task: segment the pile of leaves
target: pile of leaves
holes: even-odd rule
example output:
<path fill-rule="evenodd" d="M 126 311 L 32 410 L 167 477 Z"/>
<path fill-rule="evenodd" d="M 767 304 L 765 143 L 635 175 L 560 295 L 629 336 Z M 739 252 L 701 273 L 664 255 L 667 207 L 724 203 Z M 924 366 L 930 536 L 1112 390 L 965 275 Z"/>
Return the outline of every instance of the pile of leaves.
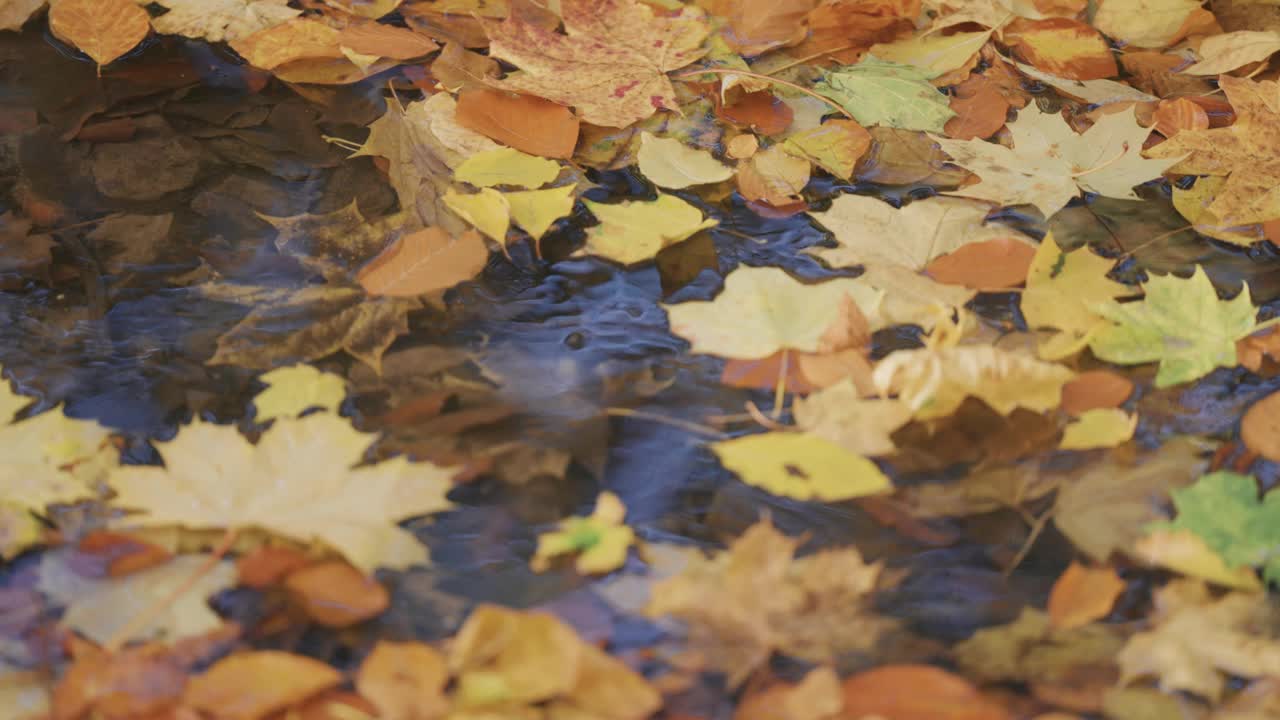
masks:
<path fill-rule="evenodd" d="M 1268 585 L 1280 580 L 1280 335 L 1270 305 L 1280 237 L 1280 11 L 1272 0 L 6 0 L 0 4 L 0 78 L 38 90 L 0 110 L 0 286 L 8 373 L 0 387 L 0 704 L 10 718 L 734 718 L 738 720 L 1280 718 L 1280 632 Z M 638 427 L 662 427 L 667 439 L 653 467 L 702 468 L 650 481 L 714 499 L 677 519 L 633 512 L 651 491 L 612 474 Z M 529 315 L 534 302 L 599 304 L 605 342 L 651 346 L 588 368 L 539 358 L 530 339 L 567 328 L 564 346 L 587 346 L 591 330 L 569 309 Z M 26 82 L 46 28 L 61 53 L 87 57 L 94 79 Z M 445 590 L 451 567 L 477 587 L 493 565 L 519 565 L 521 590 L 507 603 Z M 592 273 L 662 289 L 642 310 L 583 288 Z M 137 383 L 164 410 L 148 421 L 115 421 L 108 401 Z M 150 335 L 128 319 L 161 314 L 180 328 Z M 93 396 L 95 366 L 126 389 Z M 770 237 L 770 228 L 801 228 L 815 241 Z M 710 385 L 727 411 L 698 414 Z M 698 463 L 660 465 L 690 444 Z M 952 598 L 977 606 L 962 622 Z"/>

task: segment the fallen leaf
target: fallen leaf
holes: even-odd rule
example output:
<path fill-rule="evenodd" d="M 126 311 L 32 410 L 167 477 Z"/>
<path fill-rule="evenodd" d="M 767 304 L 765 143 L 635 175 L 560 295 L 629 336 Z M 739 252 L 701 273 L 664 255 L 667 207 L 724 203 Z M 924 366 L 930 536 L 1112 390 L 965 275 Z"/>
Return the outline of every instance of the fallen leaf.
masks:
<path fill-rule="evenodd" d="M 219 661 L 204 672 L 191 678 L 184 694 L 184 704 L 214 717 L 238 720 L 257 720 L 299 704 L 313 696 L 342 683 L 343 675 L 325 663 L 310 658 L 279 651 L 254 651 L 234 654 Z"/>
<path fill-rule="evenodd" d="M 881 565 L 865 563 L 855 548 L 828 550 L 800 558 L 793 557 L 800 541 L 779 533 L 767 519 L 752 526 L 723 552 L 710 559 L 693 558 L 679 574 L 654 584 L 645 613 L 651 616 L 672 615 L 689 623 L 692 645 L 706 654 L 710 667 L 726 672 L 730 687 L 737 687 L 752 670 L 764 663 L 775 650 L 815 662 L 826 662 L 843 653 L 873 647 L 881 635 L 892 627 L 892 621 L 871 616 L 871 595 L 879 579 Z"/>
<path fill-rule="evenodd" d="M 1101 408 L 1087 410 L 1065 427 L 1059 448 L 1063 450 L 1083 450 L 1114 447 L 1132 439 L 1138 423 L 1138 416 L 1115 408 Z"/>
<path fill-rule="evenodd" d="M 474 231 L 466 231 L 456 238 L 440 228 L 426 228 L 398 238 L 380 254 L 359 270 L 355 280 L 372 296 L 416 297 L 446 290 L 475 277 L 483 270 L 489 260 L 489 250 L 483 238 Z"/>
<path fill-rule="evenodd" d="M 781 134 L 790 128 L 794 119 L 794 113 L 791 106 L 769 91 L 758 91 L 745 94 L 730 105 L 717 102 L 715 111 L 718 118 L 736 127 L 747 129 L 759 135 L 767 137 Z"/>
<path fill-rule="evenodd" d="M 1193 484 L 1171 492 L 1177 515 L 1170 523 L 1155 526 L 1160 529 L 1188 530 L 1203 540 L 1208 548 L 1221 557 L 1229 569 L 1244 566 L 1261 566 L 1266 580 L 1272 583 L 1280 579 L 1280 560 L 1273 557 L 1272 549 L 1276 542 L 1276 519 L 1280 517 L 1280 494 L 1273 499 L 1268 491 L 1259 501 L 1259 490 L 1254 477 L 1220 470 L 1201 477 Z"/>
<path fill-rule="evenodd" d="M 198 39 L 202 38 L 211 42 L 228 42 L 240 39 L 295 18 L 302 12 L 288 6 L 288 0 L 154 0 L 168 11 L 150 21 L 157 33 L 179 35 Z"/>
<path fill-rule="evenodd" d="M 858 160 L 862 158 L 870 147 L 872 140 L 871 135 L 859 124 L 850 120 L 832 119 L 815 128 L 794 133 L 787 138 L 784 145 L 786 151 L 808 160 L 838 178 L 847 180 L 851 178 Z M 753 149 L 741 157 L 752 157 L 757 152 Z M 738 137 L 755 139 L 753 135 L 745 135 Z M 730 156 L 735 156 L 730 146 Z"/>
<path fill-rule="evenodd" d="M 1195 272 L 1189 280 L 1172 275 L 1151 274 L 1143 287 L 1146 294 L 1142 302 L 1118 303 L 1113 300 L 1095 306 L 1095 311 L 1111 323 L 1092 336 L 1089 342 L 1090 349 L 1099 359 L 1120 364 L 1134 364 L 1159 361 L 1160 366 L 1155 379 L 1155 387 L 1160 388 L 1196 380 L 1218 367 L 1233 367 L 1237 364 L 1236 341 L 1253 333 L 1256 312 L 1247 286 L 1232 300 L 1222 302 L 1202 266 L 1196 266 Z"/>
<path fill-rule="evenodd" d="M 164 599 L 180 586 L 186 588 L 182 594 L 161 612 L 149 615 L 146 623 L 125 640 L 162 640 L 167 642 L 206 634 L 221 626 L 224 621 L 209 608 L 207 599 L 214 594 L 233 586 L 236 580 L 235 564 L 225 561 L 217 562 L 188 587 L 189 580 L 213 559 L 207 555 L 182 555 L 151 569 L 117 578 L 69 583 L 55 576 L 69 571 L 52 569 L 58 561 L 52 556 L 46 556 L 41 567 L 41 587 L 48 595 L 68 605 L 62 619 L 63 625 L 100 644 L 116 640 L 117 633 L 128 627 L 140 610 Z"/>
<path fill-rule="evenodd" d="M 1020 73 L 1052 87 L 1067 96 L 1092 105 L 1105 105 L 1115 103 L 1129 103 L 1156 102 L 1158 98 L 1138 90 L 1127 84 L 1106 79 L 1100 79 L 1083 81 L 1066 78 L 1039 70 L 1030 65 L 1014 62 Z"/>
<path fill-rule="evenodd" d="M 151 28 L 149 15 L 132 0 L 57 0 L 49 11 L 49 28 L 57 38 L 83 51 L 100 66 L 107 65 L 131 50 L 147 36 Z"/>
<path fill-rule="evenodd" d="M 815 500 L 836 501 L 888 492 L 892 488 L 889 478 L 872 462 L 816 435 L 777 431 L 752 435 L 714 443 L 709 446 L 725 468 L 737 474 L 743 482 L 774 494 L 799 500 Z"/>
<path fill-rule="evenodd" d="M 1141 148 L 1151 129 L 1138 125 L 1133 111 L 1104 115 L 1083 134 L 1076 134 L 1057 113 L 1046 113 L 1027 107 L 1008 126 L 1013 142 L 1012 148 L 979 140 L 935 139 L 954 162 L 980 176 L 983 182 L 954 190 L 951 194 L 988 200 L 1005 205 L 1028 204 L 1036 206 L 1047 219 L 1052 216 L 1083 190 L 1111 197 L 1137 199 L 1132 187 L 1158 177 L 1177 161 L 1172 159 L 1153 162 L 1142 157 Z"/>
<path fill-rule="evenodd" d="M 561 34 L 513 15 L 503 22 L 481 21 L 490 40 L 489 55 L 515 64 L 524 72 L 509 76 L 499 84 L 508 89 L 541 97 L 575 108 L 582 120 L 598 125 L 621 128 L 646 118 L 659 109 L 678 110 L 679 106 L 666 73 L 688 65 L 706 53 L 701 44 L 709 32 L 705 13 L 688 5 L 672 16 L 657 16 L 650 7 L 633 0 L 561 0 L 560 6 L 566 34 Z"/>
<path fill-rule="evenodd" d="M 1209 127 L 1209 118 L 1207 113 L 1201 106 L 1186 98 L 1179 98 L 1171 100 L 1161 100 L 1152 118 L 1152 127 L 1158 132 L 1167 137 L 1171 137 L 1184 130 L 1203 130 Z"/>
<path fill-rule="evenodd" d="M 491 188 L 484 188 L 476 193 L 462 193 L 450 188 L 443 197 L 444 206 L 488 237 L 505 246 L 510 225 L 510 206 L 504 194 Z"/>
<path fill-rule="evenodd" d="M 427 561 L 427 550 L 407 531 L 394 525 L 394 521 L 447 508 L 452 471 L 426 463 L 409 463 L 403 457 L 353 469 L 376 438 L 355 431 L 346 420 L 320 413 L 293 420 L 280 419 L 263 433 L 257 445 L 251 445 L 235 428 L 197 421 L 184 427 L 173 440 L 158 446 L 165 468 L 132 466 L 115 471 L 110 479 L 118 507 L 141 511 L 120 520 L 122 525 L 135 527 L 260 528 L 305 544 L 320 541 L 366 572 L 378 566 L 401 568 Z"/>
<path fill-rule="evenodd" d="M 1182 72 L 1193 75 L 1218 75 L 1230 72 L 1251 63 L 1267 60 L 1271 55 L 1280 50 L 1280 32 L 1272 31 L 1239 31 L 1207 37 L 1196 51 L 1202 60 L 1186 68 Z"/>
<path fill-rule="evenodd" d="M 449 676 L 444 656 L 429 645 L 415 642 L 395 642 L 380 640 L 363 662 L 355 678 L 355 686 L 360 695 L 373 702 L 383 720 L 421 720 L 444 715 L 449 707 L 444 692 Z"/>
<path fill-rule="evenodd" d="M 1219 77 L 1219 83 L 1236 114 L 1236 121 L 1227 127 L 1183 131 L 1146 151 L 1146 156 L 1176 161 L 1169 168 L 1170 172 L 1202 175 L 1227 176 L 1227 182 L 1207 209 L 1225 224 L 1240 225 L 1271 220 L 1280 216 L 1280 163 L 1273 162 L 1274 149 L 1280 141 L 1278 117 L 1280 110 L 1273 100 L 1280 87 L 1275 81 L 1256 81 L 1224 75 Z"/>
<path fill-rule="evenodd" d="M 660 138 L 648 132 L 642 132 L 640 149 L 637 154 L 637 162 L 640 173 L 660 188 L 678 189 L 721 182 L 733 176 L 733 169 L 716 159 L 707 151 L 692 147 L 674 138 Z"/>
<path fill-rule="evenodd" d="M 808 15 L 809 37 L 793 50 L 797 57 L 820 57 L 828 62 L 853 63 L 875 42 L 888 42 L 911 33 L 921 12 L 921 3 L 917 0 L 866 3 L 862 0 L 824 0 Z"/>
<path fill-rule="evenodd" d="M 256 589 L 265 589 L 281 583 L 291 573 L 306 567 L 315 560 L 301 549 L 284 545 L 279 546 L 264 546 L 253 549 L 237 558 L 236 565 L 238 580 L 240 585 Z"/>
<path fill-rule="evenodd" d="M 1194 14 L 1201 12 L 1201 3 L 1197 0 L 1101 0 L 1092 21 L 1096 28 L 1118 42 L 1141 48 L 1166 48 L 1181 38 Z"/>
<path fill-rule="evenodd" d="M 511 148 L 501 148 L 473 154 L 454 168 L 454 179 L 482 188 L 504 185 L 527 189 L 535 189 L 556 179 L 561 169 L 560 164 L 550 159 L 533 156 Z"/>
<path fill-rule="evenodd" d="M 254 66 L 266 70 L 273 70 L 292 62 L 312 60 L 338 60 L 344 58 L 339 42 L 340 31 L 322 22 L 306 18 L 296 18 L 230 42 L 232 48 Z"/>
<path fill-rule="evenodd" d="M 943 132 L 946 136 L 958 140 L 981 139 L 989 138 L 1004 126 L 1011 106 L 998 86 L 984 75 L 974 73 L 953 88 L 949 106 L 955 115 L 944 124 Z"/>
<path fill-rule="evenodd" d="M 466 88 L 459 94 L 457 102 L 457 119 L 461 125 L 510 147 L 532 155 L 558 159 L 569 159 L 573 154 L 579 135 L 579 121 L 570 110 L 562 105 L 531 95 L 509 93 L 489 88 Z"/>
<path fill-rule="evenodd" d="M 809 160 L 789 153 L 780 145 L 775 145 L 753 155 L 750 159 L 740 163 L 737 172 L 737 183 L 739 191 L 746 200 L 753 202 L 761 202 L 777 207 L 804 201 L 800 194 L 809 181 L 811 168 Z"/>
<path fill-rule="evenodd" d="M 970 242 L 947 254 L 934 259 L 924 269 L 924 273 L 938 282 L 963 286 L 982 291 L 995 291 L 1021 285 L 1026 278 L 1036 252 L 1029 244 L 1014 236 L 974 242 Z"/>
<path fill-rule="evenodd" d="M 1031 328 L 1056 328 L 1059 332 L 1038 340 L 1037 351 L 1042 358 L 1052 360 L 1069 357 L 1084 349 L 1095 334 L 1106 328 L 1106 321 L 1097 311 L 1098 305 L 1134 293 L 1132 289 L 1107 277 L 1116 262 L 1096 255 L 1086 246 L 1065 254 L 1051 233 L 1042 240 L 1027 275 L 1025 288 L 1019 303 L 1025 320 Z"/>
<path fill-rule="evenodd" d="M 785 349 L 815 352 L 821 350 L 828 330 L 840 324 L 843 298 L 852 298 L 873 329 L 880 327 L 879 304 L 884 294 L 860 279 L 841 278 L 814 284 L 802 284 L 779 268 L 740 267 L 726 277 L 724 290 L 714 300 L 665 305 L 673 333 L 690 341 L 691 352 L 746 359 L 763 358 Z M 729 324 L 721 321 L 729 315 L 741 321 Z"/>
<path fill-rule="evenodd" d="M 512 223 L 526 232 L 536 241 L 540 240 L 550 229 L 555 222 L 570 215 L 576 202 L 575 195 L 576 185 L 568 185 L 548 189 L 505 193 L 503 196 L 507 203 Z"/>
<path fill-rule="evenodd" d="M 630 200 L 612 204 L 584 200 L 584 204 L 602 223 L 587 230 L 587 240 L 582 252 L 601 257 L 626 265 L 630 265 L 652 259 L 659 251 L 682 241 L 703 230 L 716 226 L 719 221 L 705 218 L 700 209 L 673 195 L 659 193 L 656 201 Z"/>
<path fill-rule="evenodd" d="M 1002 31 L 1002 39 L 1019 59 L 1042 71 L 1070 80 L 1087 81 L 1118 76 L 1119 70 L 1105 39 L 1092 26 L 1070 18 L 1050 18 L 1035 20 L 1017 18 Z"/>
<path fill-rule="evenodd" d="M 1063 387 L 1075 374 L 1065 366 L 1041 361 L 1029 356 L 980 345 L 947 348 L 903 350 L 892 353 L 877 366 L 873 378 L 881 393 L 893 393 L 920 419 L 944 417 L 954 412 L 968 396 L 976 397 L 1004 416 L 1019 407 L 1042 413 L 1059 406 Z"/>
<path fill-rule="evenodd" d="M 797 44 L 805 39 L 807 28 L 804 21 L 809 13 L 817 4 L 817 0 L 797 0 L 787 3 L 778 3 L 771 0 L 729 0 L 727 8 L 716 8 L 727 20 L 723 35 L 730 48 L 746 57 L 751 57 L 781 47 Z"/>
<path fill-rule="evenodd" d="M 1202 455 L 1203 445 L 1191 438 L 1180 438 L 1164 444 L 1157 452 L 1136 456 L 1131 452 L 1115 451 L 1099 464 L 1087 468 L 1077 477 L 1064 479 L 1058 492 L 1053 518 L 1054 524 L 1083 552 L 1097 562 L 1106 563 L 1113 552 L 1129 552 L 1144 534 L 1148 525 L 1167 518 L 1166 509 L 1170 492 L 1194 482 L 1208 464 Z"/>
<path fill-rule="evenodd" d="M 1070 415 L 1077 416 L 1094 409 L 1117 408 L 1133 394 L 1134 385 L 1131 380 L 1114 372 L 1103 370 L 1095 370 L 1080 373 L 1063 387 L 1061 409 Z"/>
<path fill-rule="evenodd" d="M 352 14 L 362 17 L 373 19 L 378 19 L 396 10 L 404 0 L 323 0 L 326 4 Z"/>
<path fill-rule="evenodd" d="M 1208 547 L 1200 537 L 1190 530 L 1153 530 L 1136 541 L 1132 550 L 1133 557 L 1151 565 L 1165 568 L 1224 587 L 1254 592 L 1262 591 L 1264 587 L 1253 568 L 1248 566 L 1229 567 L 1221 556 Z"/>
<path fill-rule="evenodd" d="M 810 671 L 797 683 L 777 683 L 757 692 L 752 692 L 743 698 L 734 712 L 733 720 L 833 720 L 839 717 L 844 704 L 839 677 L 831 667 L 821 666 Z"/>
<path fill-rule="evenodd" d="M 345 562 L 331 561 L 313 564 L 290 573 L 284 581 L 284 586 L 294 601 L 311 620 L 326 627 L 345 628 L 364 622 L 382 613 L 390 605 L 389 593 L 380 583 Z"/>
<path fill-rule="evenodd" d="M 996 702 L 985 697 L 967 680 L 939 668 L 925 665 L 890 665 L 852 675 L 843 681 L 844 709 L 839 717 L 851 720 L 873 717 L 889 720 L 1011 720 L 1012 714 Z"/>
<path fill-rule="evenodd" d="M 920 35 L 886 44 L 879 43 L 869 48 L 869 53 L 880 60 L 914 66 L 937 77 L 969 66 L 992 35 L 990 31 L 960 32 L 948 35 L 934 34 Z"/>
<path fill-rule="evenodd" d="M 1092 675 L 1105 687 L 1114 684 L 1118 674 L 1114 667 L 1113 659 L 1124 643 L 1125 632 L 1121 627 L 1095 623 L 1073 628 L 1055 627 L 1046 613 L 1032 608 L 1024 608 L 1018 618 L 1009 624 L 981 629 L 955 647 L 952 654 L 960 668 L 967 676 L 986 682 L 1026 682 L 1034 685 L 1069 686 L 1079 674 Z"/>
<path fill-rule="evenodd" d="M 598 496 L 595 509 L 590 516 L 571 518 L 561 523 L 557 530 L 540 535 L 530 564 L 536 572 L 542 572 L 549 568 L 552 560 L 562 555 L 576 554 L 575 568 L 581 575 L 604 574 L 620 568 L 625 562 L 628 551 L 635 539 L 634 531 L 623 523 L 626 509 L 619 498 L 611 492 L 603 492 Z"/>
<path fill-rule="evenodd" d="M 885 61 L 868 54 L 858 64 L 846 66 L 827 72 L 814 89 L 821 94 L 836 101 L 863 126 L 882 125 L 902 129 L 942 132 L 946 122 L 954 115 L 945 97 L 929 82 L 937 73 L 898 63 Z"/>
<path fill-rule="evenodd" d="M 1125 589 L 1125 584 L 1112 567 L 1090 567 L 1074 561 L 1055 582 L 1050 592 L 1047 606 L 1048 616 L 1053 627 L 1067 630 L 1084 626 L 1109 614 L 1116 600 Z"/>
<path fill-rule="evenodd" d="M 0 30 L 10 30 L 19 31 L 25 23 L 46 6 L 48 0 L 13 0 L 0 7 Z"/>
<path fill-rule="evenodd" d="M 864 399 L 853 383 L 846 379 L 795 401 L 792 409 L 797 426 L 808 434 L 822 438 L 856 455 L 877 456 L 891 453 L 896 449 L 891 434 L 908 423 L 912 415 L 910 408 L 897 400 L 880 398 Z"/>
<path fill-rule="evenodd" d="M 1232 592 L 1215 599 L 1201 581 L 1175 580 L 1154 592 L 1153 629 L 1135 634 L 1129 640 L 1116 658 L 1123 671 L 1122 683 L 1126 684 L 1137 678 L 1154 676 L 1165 692 L 1184 691 L 1215 701 L 1220 698 L 1225 684 L 1223 673 L 1238 677 L 1251 678 L 1280 674 L 1280 647 L 1262 623 L 1266 613 L 1265 594 Z"/>
<path fill-rule="evenodd" d="M 275 419 L 296 417 L 313 408 L 319 408 L 327 412 L 335 413 L 346 396 L 346 380 L 340 376 L 320 371 L 311 365 L 296 365 L 277 369 L 259 376 L 259 381 L 266 384 L 267 388 L 255 396 L 253 404 L 256 408 L 255 421 L 263 424 Z"/>

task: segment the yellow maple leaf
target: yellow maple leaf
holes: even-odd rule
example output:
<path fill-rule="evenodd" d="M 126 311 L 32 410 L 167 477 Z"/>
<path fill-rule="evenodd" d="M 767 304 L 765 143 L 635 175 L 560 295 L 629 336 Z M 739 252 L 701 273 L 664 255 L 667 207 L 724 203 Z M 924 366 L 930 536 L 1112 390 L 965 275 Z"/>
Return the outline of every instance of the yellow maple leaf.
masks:
<path fill-rule="evenodd" d="M 1094 333 L 1107 325 L 1106 321 L 1094 311 L 1094 306 L 1134 293 L 1132 288 L 1106 277 L 1116 262 L 1100 257 L 1085 247 L 1064 254 L 1050 233 L 1040 244 L 1027 275 L 1026 286 L 1021 299 L 1021 308 L 1028 325 L 1033 328 L 1055 328 L 1060 331 L 1038 342 L 1038 353 L 1043 359 L 1056 360 L 1073 355 L 1085 347 Z"/>
<path fill-rule="evenodd" d="M 891 354 L 878 365 L 872 378 L 882 394 L 894 393 L 913 410 L 917 419 L 944 417 L 954 412 L 966 397 L 972 396 L 982 400 L 994 410 L 1006 416 L 1018 406 L 1041 413 L 1059 406 L 1062 388 L 1075 374 L 1065 366 L 1041 361 L 1033 357 L 986 346 L 960 346 L 897 351 Z"/>
<path fill-rule="evenodd" d="M 768 432 L 714 443 L 710 447 L 726 468 L 734 472 L 746 483 L 766 490 L 774 494 L 801 500 L 820 500 L 837 501 L 886 492 L 892 488 L 889 478 L 871 461 L 816 435 L 790 432 Z"/>
<path fill-rule="evenodd" d="M 262 423 L 279 418 L 294 417 L 309 409 L 318 407 L 334 413 L 346 396 L 346 382 L 341 376 L 321 371 L 312 366 L 303 364 L 277 369 L 262 375 L 259 380 L 269 386 L 253 399 L 256 409 L 255 422 Z"/>
<path fill-rule="evenodd" d="M 183 427 L 172 441 L 157 444 L 165 467 L 128 466 L 115 470 L 108 481 L 117 494 L 114 505 L 140 512 L 122 518 L 118 524 L 133 527 L 181 527 L 191 529 L 257 528 L 303 543 L 322 542 L 368 573 L 378 566 L 401 568 L 427 561 L 427 550 L 409 532 L 394 525 L 395 521 L 448 508 L 453 471 L 427 463 L 410 463 L 402 457 L 356 468 L 376 437 L 356 431 L 346 420 L 321 412 L 302 418 L 277 420 L 253 446 L 232 426 L 221 426 L 199 421 Z"/>

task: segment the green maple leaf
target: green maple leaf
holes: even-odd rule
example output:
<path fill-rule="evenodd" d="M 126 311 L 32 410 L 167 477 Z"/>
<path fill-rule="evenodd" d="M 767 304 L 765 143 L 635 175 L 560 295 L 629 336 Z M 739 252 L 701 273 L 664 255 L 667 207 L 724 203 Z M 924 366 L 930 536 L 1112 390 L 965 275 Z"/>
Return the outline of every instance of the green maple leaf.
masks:
<path fill-rule="evenodd" d="M 1235 341 L 1254 332 L 1256 315 L 1247 284 L 1239 295 L 1228 301 L 1221 301 L 1202 267 L 1197 266 L 1195 273 L 1187 280 L 1173 275 L 1153 275 L 1144 286 L 1146 296 L 1142 302 L 1120 303 L 1113 301 L 1094 306 L 1095 312 L 1112 323 L 1092 338 L 1090 348 L 1099 359 L 1120 364 L 1136 364 L 1159 361 L 1160 365 L 1155 381 L 1156 387 L 1166 387 L 1198 379 L 1218 367 L 1234 367 L 1237 363 Z"/>
<path fill-rule="evenodd" d="M 831 71 L 814 87 L 817 92 L 834 100 L 851 113 L 859 123 L 867 126 L 876 125 L 941 133 L 946 122 L 956 114 L 949 107 L 948 97 L 928 82 L 938 73 L 930 73 L 913 66 L 884 61 L 869 55 L 858 63 Z"/>
<path fill-rule="evenodd" d="M 1228 567 L 1261 566 L 1264 570 L 1264 577 L 1270 582 L 1280 581 L 1280 494 L 1270 492 L 1259 501 L 1257 482 L 1251 476 L 1222 471 L 1202 476 L 1194 485 L 1173 491 L 1172 496 L 1179 515 L 1172 522 L 1154 527 L 1189 530 L 1204 540 L 1206 544 L 1223 558 Z"/>

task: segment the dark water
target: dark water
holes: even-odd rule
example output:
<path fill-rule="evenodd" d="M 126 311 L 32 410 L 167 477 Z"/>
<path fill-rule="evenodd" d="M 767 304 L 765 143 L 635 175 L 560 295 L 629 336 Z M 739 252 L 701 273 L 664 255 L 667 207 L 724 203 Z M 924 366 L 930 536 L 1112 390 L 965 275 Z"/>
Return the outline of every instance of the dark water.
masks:
<path fill-rule="evenodd" d="M 835 275 L 801 250 L 829 240 L 803 216 L 763 219 L 734 198 L 713 205 L 683 194 L 721 222 L 718 228 L 661 254 L 656 263 L 625 270 L 604 261 L 571 257 L 590 218 L 583 213 L 543 243 L 543 259 L 523 246 L 493 257 L 481 277 L 450 292 L 446 311 L 425 310 L 410 316 L 411 329 L 388 351 L 382 378 L 340 355 L 316 363 L 350 377 L 356 390 L 345 409 L 363 428 L 388 430 L 388 447 L 412 452 L 436 440 L 433 429 L 380 420 L 391 409 L 425 391 L 444 368 L 491 388 L 484 402 L 501 404 L 506 414 L 463 431 L 469 449 L 518 443 L 570 461 L 566 473 L 533 473 L 517 485 L 487 474 L 455 492 L 458 509 L 408 524 L 431 547 L 434 566 L 385 578 L 395 589 L 392 608 L 370 631 L 392 637 L 436 638 L 451 632 L 472 603 L 484 600 L 524 607 L 552 602 L 595 603 L 579 578 L 567 573 L 533 574 L 526 565 L 538 533 L 567 514 L 586 511 L 601 488 L 614 491 L 628 507 L 628 520 L 645 539 L 717 546 L 766 513 L 788 534 L 808 533 L 810 547 L 856 544 L 866 555 L 904 571 L 904 580 L 879 607 L 921 636 L 948 641 L 964 638 L 977 627 L 1011 620 L 1026 603 L 1038 603 L 1071 557 L 1070 545 L 1050 529 L 1011 576 L 1002 571 L 1029 531 L 1013 512 L 932 522 L 942 542 L 925 542 L 881 525 L 859 503 L 811 504 L 774 497 L 734 481 L 704 448 L 705 437 L 643 415 L 705 423 L 710 416 L 741 415 L 748 400 L 768 411 L 771 395 L 719 385 L 722 360 L 687 353 L 687 344 L 670 333 L 660 304 L 711 298 L 737 265 L 779 265 L 802 279 Z M 209 274 L 267 285 L 297 277 L 300 268 L 274 250 L 272 227 L 257 216 L 333 212 L 355 200 L 367 219 L 393 212 L 396 197 L 369 158 L 349 160 L 321 134 L 359 140 L 385 109 L 378 80 L 306 98 L 273 81 L 259 90 L 232 59 L 202 44 L 160 38 L 99 79 L 92 67 L 37 33 L 0 35 L 0 212 L 28 213 L 34 199 L 58 205 L 53 262 L 43 277 L 7 277 L 0 293 L 0 364 L 24 392 L 39 395 L 41 409 L 63 403 L 69 415 L 97 420 L 124 435 L 130 462 L 158 462 L 148 441 L 168 439 L 193 416 L 251 427 L 245 413 L 260 386 L 256 371 L 208 364 L 218 336 L 244 317 L 248 308 L 206 300 L 189 287 Z M 1070 208 L 1057 219 L 1118 254 L 1182 221 L 1155 195 L 1148 204 L 1101 201 Z M 1197 242 L 1136 251 L 1131 271 L 1178 269 L 1200 261 L 1224 287 L 1247 279 L 1259 300 L 1280 296 L 1280 277 L 1244 252 Z M 113 213 L 174 216 L 169 230 L 157 238 L 134 232 L 102 239 L 88 223 Z M 369 638 L 316 634 L 266 640 L 343 660 Z M 592 197 L 643 196 L 652 190 L 624 171 L 592 174 Z M 975 300 L 974 308 L 993 325 L 1021 323 L 1012 294 L 991 294 Z M 268 610 L 258 593 L 237 590 L 217 598 L 216 607 L 243 620 Z M 930 190 L 814 183 L 812 203 L 846 190 L 893 198 Z M 642 642 L 658 629 L 599 610 L 619 624 L 619 641 Z M 1143 414 L 1147 437 L 1187 431 L 1188 416 L 1169 415 L 1165 426 Z M 896 328 L 876 335 L 881 351 L 918 342 L 915 328 Z M 129 138 L 75 139 L 107 122 L 126 122 L 135 128 Z M 900 484 L 956 477 L 955 467 L 905 472 Z M 432 366 L 448 350 L 468 353 L 465 369 Z M 1226 399 L 1232 373 L 1197 387 Z M 1239 416 L 1237 410 L 1216 407 L 1202 420 L 1209 425 Z M 740 422 L 725 427 L 730 434 L 754 427 Z M 1043 233 L 1033 219 L 1010 218 Z M 627 417 L 607 414 L 605 408 L 625 408 Z"/>

